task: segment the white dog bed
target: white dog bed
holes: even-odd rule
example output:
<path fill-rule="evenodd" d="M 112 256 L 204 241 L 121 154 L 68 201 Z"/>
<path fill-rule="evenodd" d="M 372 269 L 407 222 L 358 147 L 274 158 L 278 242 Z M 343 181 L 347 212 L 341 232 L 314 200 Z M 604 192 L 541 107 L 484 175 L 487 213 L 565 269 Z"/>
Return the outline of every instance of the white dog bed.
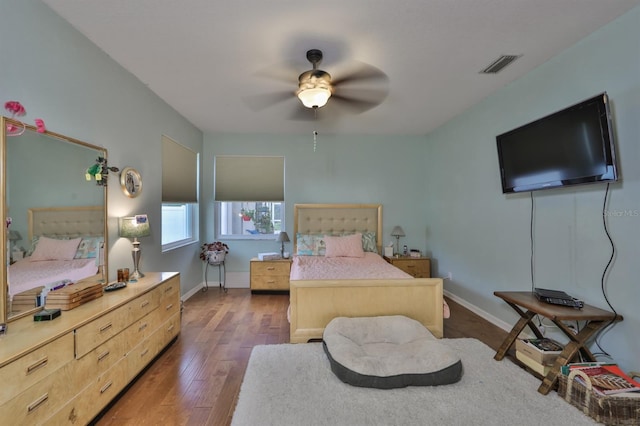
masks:
<path fill-rule="evenodd" d="M 449 348 L 441 343 L 419 322 L 404 316 L 381 316 L 353 318 L 339 317 L 332 320 L 323 331 L 323 346 L 334 374 L 344 382 L 355 386 L 387 389 L 411 386 L 431 386 L 455 383 L 462 377 L 462 364 L 460 358 Z"/>

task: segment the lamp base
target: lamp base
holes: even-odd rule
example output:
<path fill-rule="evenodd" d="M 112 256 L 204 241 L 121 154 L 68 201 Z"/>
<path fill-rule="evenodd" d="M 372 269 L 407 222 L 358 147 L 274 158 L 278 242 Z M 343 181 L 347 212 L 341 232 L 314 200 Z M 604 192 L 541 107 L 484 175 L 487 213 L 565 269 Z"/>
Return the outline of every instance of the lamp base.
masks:
<path fill-rule="evenodd" d="M 134 271 L 130 274 L 129 279 L 130 282 L 136 282 L 145 275 L 139 270 L 139 266 L 141 255 L 140 243 L 135 239 L 133 243 L 132 256 L 134 267 Z"/>

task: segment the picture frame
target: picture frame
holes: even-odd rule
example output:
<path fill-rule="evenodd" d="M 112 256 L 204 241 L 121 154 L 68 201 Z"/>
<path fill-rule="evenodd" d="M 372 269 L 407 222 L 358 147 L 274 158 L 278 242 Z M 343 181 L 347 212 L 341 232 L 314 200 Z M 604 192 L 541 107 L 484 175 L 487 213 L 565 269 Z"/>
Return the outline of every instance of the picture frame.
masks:
<path fill-rule="evenodd" d="M 120 175 L 120 184 L 123 192 L 126 196 L 130 198 L 134 198 L 138 196 L 142 191 L 142 179 L 140 173 L 135 169 L 131 167 L 124 167 Z"/>

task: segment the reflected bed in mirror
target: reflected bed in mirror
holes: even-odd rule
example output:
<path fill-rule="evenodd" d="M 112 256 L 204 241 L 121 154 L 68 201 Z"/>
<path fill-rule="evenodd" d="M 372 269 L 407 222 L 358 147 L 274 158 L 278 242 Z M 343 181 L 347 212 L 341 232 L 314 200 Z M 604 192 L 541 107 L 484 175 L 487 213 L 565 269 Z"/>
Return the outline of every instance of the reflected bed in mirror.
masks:
<path fill-rule="evenodd" d="M 30 247 L 23 258 L 12 262 L 8 269 L 9 315 L 15 315 L 38 306 L 38 296 L 45 286 L 54 287 L 66 282 L 75 282 L 101 274 L 102 258 L 102 251 L 104 247 L 104 216 L 102 206 L 81 206 L 75 207 L 36 208 L 28 210 L 29 234 Z"/>
<path fill-rule="evenodd" d="M 8 240 L 5 232 L 4 244 L 0 249 L 7 260 L 2 267 L 2 303 L 3 317 L 0 322 L 24 316 L 41 308 L 36 306 L 35 296 L 41 292 L 41 287 L 63 280 L 77 281 L 82 279 L 92 281 L 106 281 L 107 262 L 105 250 L 99 251 L 100 246 L 108 247 L 106 240 L 106 190 L 104 185 L 97 185 L 95 181 L 87 181 L 85 175 L 88 167 L 95 163 L 98 157 L 106 157 L 106 150 L 97 146 L 52 132 L 38 133 L 34 127 L 27 125 L 24 133 L 19 136 L 7 137 L 3 130 L 12 120 L 3 118 L 2 153 L 2 165 L 6 171 L 2 189 L 2 207 L 5 218 L 11 217 L 10 229 L 13 235 L 19 235 L 21 239 Z"/>

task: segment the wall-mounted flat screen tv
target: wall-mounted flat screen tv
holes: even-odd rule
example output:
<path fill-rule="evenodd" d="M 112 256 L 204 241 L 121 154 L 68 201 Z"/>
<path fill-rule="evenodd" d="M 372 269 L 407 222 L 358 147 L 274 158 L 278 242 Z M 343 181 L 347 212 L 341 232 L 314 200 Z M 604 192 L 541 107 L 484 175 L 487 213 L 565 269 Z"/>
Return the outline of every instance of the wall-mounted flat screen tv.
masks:
<path fill-rule="evenodd" d="M 496 137 L 502 187 L 503 193 L 523 192 L 582 184 L 617 181 L 618 177 L 616 158 L 608 96 L 603 93 L 500 135 Z"/>

